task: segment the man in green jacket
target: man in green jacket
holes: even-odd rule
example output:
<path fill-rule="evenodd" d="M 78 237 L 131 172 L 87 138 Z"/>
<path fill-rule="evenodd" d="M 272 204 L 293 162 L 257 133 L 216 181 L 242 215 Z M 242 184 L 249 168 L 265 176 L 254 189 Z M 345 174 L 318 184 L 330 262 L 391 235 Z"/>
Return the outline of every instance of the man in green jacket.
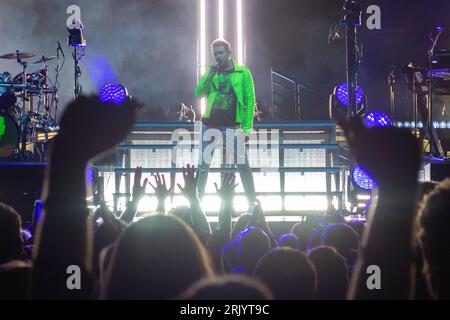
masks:
<path fill-rule="evenodd" d="M 209 129 L 217 129 L 221 131 L 225 147 L 233 144 L 234 148 L 226 147 L 226 154 L 228 158 L 232 157 L 232 163 L 236 164 L 250 206 L 254 204 L 256 197 L 253 178 L 249 164 L 247 153 L 242 145 L 244 140 L 237 138 L 252 131 L 255 106 L 255 96 L 253 80 L 250 70 L 244 66 L 239 66 L 231 57 L 231 50 L 230 45 L 225 39 L 216 39 L 211 46 L 214 57 L 216 63 L 206 69 L 205 73 L 201 78 L 195 89 L 195 96 L 200 97 L 207 97 L 207 106 L 202 118 L 202 137 L 205 137 L 205 131 Z M 212 155 L 205 156 L 206 143 L 202 140 L 202 146 L 200 155 L 197 186 L 198 197 L 203 197 Z M 211 130 L 207 136 L 214 135 Z"/>

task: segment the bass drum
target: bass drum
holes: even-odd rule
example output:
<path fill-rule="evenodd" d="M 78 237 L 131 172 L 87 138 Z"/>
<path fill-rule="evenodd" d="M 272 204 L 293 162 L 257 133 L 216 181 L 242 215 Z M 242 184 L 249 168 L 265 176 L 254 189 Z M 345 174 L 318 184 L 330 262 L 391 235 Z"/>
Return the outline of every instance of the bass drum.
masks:
<path fill-rule="evenodd" d="M 19 143 L 19 128 L 17 124 L 13 118 L 4 112 L 0 112 L 0 158 L 7 158 L 12 156 L 17 148 Z"/>

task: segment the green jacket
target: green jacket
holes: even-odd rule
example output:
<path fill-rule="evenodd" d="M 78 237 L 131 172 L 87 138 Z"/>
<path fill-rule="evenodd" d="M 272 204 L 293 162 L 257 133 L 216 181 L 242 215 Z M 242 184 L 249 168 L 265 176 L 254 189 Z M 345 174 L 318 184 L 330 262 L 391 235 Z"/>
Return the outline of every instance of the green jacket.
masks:
<path fill-rule="evenodd" d="M 250 70 L 245 66 L 239 66 L 233 59 L 234 68 L 234 72 L 230 74 L 230 79 L 237 99 L 236 122 L 240 124 L 243 131 L 248 132 L 252 131 L 255 106 L 255 95 L 253 79 Z M 203 118 L 209 118 L 215 101 L 219 84 L 219 78 L 217 72 L 213 77 L 212 82 L 208 83 L 208 79 L 210 71 L 210 67 L 208 67 L 204 75 L 200 79 L 195 89 L 195 97 L 207 97 L 207 105 Z"/>

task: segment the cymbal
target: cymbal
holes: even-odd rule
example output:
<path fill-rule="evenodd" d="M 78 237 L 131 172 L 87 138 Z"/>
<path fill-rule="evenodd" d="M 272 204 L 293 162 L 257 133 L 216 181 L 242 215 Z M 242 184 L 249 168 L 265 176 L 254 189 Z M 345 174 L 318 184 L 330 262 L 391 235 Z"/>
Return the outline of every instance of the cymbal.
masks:
<path fill-rule="evenodd" d="M 56 59 L 56 56 L 47 56 L 49 57 L 42 56 L 42 58 L 40 60 L 33 62 L 35 64 L 47 62 L 52 60 Z"/>
<path fill-rule="evenodd" d="M 30 58 L 35 56 L 35 54 L 27 52 L 19 52 L 18 55 L 15 51 L 14 53 L 10 53 L 0 56 L 0 58 L 5 59 L 15 59 L 19 58 L 21 59 Z"/>

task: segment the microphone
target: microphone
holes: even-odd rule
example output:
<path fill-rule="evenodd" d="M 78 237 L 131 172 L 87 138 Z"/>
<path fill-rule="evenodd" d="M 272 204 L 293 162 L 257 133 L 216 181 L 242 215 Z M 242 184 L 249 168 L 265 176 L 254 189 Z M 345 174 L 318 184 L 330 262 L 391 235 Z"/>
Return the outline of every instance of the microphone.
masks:
<path fill-rule="evenodd" d="M 57 50 L 58 50 L 62 53 L 63 57 L 64 59 L 65 57 L 64 53 L 62 49 L 59 41 L 57 41 L 58 46 Z"/>
<path fill-rule="evenodd" d="M 220 67 L 219 64 L 215 59 L 214 61 L 210 66 L 210 71 L 213 73 L 219 72 L 218 71 Z"/>

